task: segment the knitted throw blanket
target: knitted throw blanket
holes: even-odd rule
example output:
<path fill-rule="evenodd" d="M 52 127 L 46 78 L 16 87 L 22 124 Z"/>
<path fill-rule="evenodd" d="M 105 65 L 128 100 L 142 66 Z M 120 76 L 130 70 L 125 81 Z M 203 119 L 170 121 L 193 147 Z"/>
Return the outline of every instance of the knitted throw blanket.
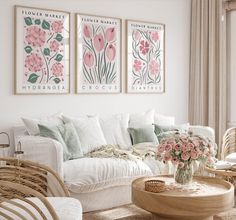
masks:
<path fill-rule="evenodd" d="M 89 157 L 94 158 L 92 157 L 101 158 L 117 158 L 122 159 L 135 161 L 138 160 L 143 160 L 148 157 L 156 158 L 155 153 L 156 149 L 152 147 L 145 146 L 141 146 L 137 147 L 132 146 L 130 150 L 126 150 L 122 149 L 118 146 L 114 145 L 104 145 L 97 149 L 93 150 L 93 151 L 86 154 L 85 157 Z"/>

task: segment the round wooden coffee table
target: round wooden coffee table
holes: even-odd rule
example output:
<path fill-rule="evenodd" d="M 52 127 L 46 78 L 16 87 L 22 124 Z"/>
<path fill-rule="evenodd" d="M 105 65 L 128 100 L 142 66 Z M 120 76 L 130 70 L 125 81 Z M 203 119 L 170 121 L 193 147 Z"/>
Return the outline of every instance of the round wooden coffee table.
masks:
<path fill-rule="evenodd" d="M 192 184 L 184 186 L 175 183 L 173 177 L 169 176 L 158 176 L 156 177 L 145 177 L 134 180 L 132 184 L 132 199 L 133 203 L 143 209 L 153 213 L 161 220 L 167 219 L 184 220 L 213 220 L 213 215 L 218 213 L 223 212 L 228 210 L 234 206 L 234 186 L 230 183 L 226 181 L 220 179 L 208 177 L 194 177 Z M 167 191 L 160 193 L 154 193 L 146 191 L 144 188 L 145 180 L 156 179 L 165 181 L 167 186 Z"/>

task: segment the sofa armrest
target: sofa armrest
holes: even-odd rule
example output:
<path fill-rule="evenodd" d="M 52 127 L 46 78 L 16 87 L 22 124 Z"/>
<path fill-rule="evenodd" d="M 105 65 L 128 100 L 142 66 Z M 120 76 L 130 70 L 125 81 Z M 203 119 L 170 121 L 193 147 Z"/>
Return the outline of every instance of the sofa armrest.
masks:
<path fill-rule="evenodd" d="M 35 136 L 22 136 L 17 140 L 19 140 L 21 144 L 21 148 L 24 152 L 22 159 L 24 159 L 34 161 L 48 166 L 58 173 L 62 179 L 63 177 L 63 148 L 61 144 L 59 142 L 52 139 L 43 137 Z"/>

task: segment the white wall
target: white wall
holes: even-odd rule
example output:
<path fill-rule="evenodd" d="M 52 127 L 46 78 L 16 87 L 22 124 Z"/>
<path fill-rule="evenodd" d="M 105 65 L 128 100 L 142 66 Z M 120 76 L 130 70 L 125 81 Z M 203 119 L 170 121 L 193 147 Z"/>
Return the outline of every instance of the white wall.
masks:
<path fill-rule="evenodd" d="M 190 0 L 0 0 L 0 105 L 0 131 L 11 128 L 11 126 L 21 123 L 20 116 L 36 117 L 54 113 L 62 110 L 65 114 L 74 115 L 89 113 L 107 114 L 119 112 L 141 112 L 154 107 L 158 112 L 175 116 L 177 123 L 187 122 L 188 116 L 188 85 L 189 63 L 190 35 Z M 123 19 L 123 65 L 125 62 L 125 32 L 125 24 L 124 19 L 132 19 L 157 22 L 166 24 L 166 92 L 163 94 L 127 94 L 124 91 L 120 94 L 106 95 L 78 95 L 74 93 L 74 88 L 75 70 L 74 66 L 75 62 L 74 50 L 75 46 L 74 31 L 74 13 L 76 12 L 99 15 L 118 17 Z M 72 93 L 67 95 L 13 95 L 14 87 L 14 50 L 13 45 L 14 41 L 13 37 L 14 33 L 13 8 L 14 5 L 19 5 L 66 10 L 72 12 L 71 21 L 71 83 Z M 125 65 L 122 66 L 123 88 L 125 88 Z"/>
<path fill-rule="evenodd" d="M 228 103 L 228 116 L 227 123 L 228 127 L 236 126 L 236 75 L 236 61 L 235 63 L 236 57 L 236 40 L 235 42 L 236 36 L 236 11 L 231 11 L 227 16 L 227 59 L 228 63 L 227 67 L 228 69 L 227 70 L 229 74 L 228 85 L 228 92 L 229 96 Z"/>

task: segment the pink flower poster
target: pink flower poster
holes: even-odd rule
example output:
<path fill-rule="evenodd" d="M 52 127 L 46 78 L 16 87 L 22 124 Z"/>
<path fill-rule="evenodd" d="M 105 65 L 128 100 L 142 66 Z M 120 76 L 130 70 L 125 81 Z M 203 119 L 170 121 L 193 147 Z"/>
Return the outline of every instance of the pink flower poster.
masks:
<path fill-rule="evenodd" d="M 69 93 L 69 77 L 70 73 L 69 66 L 70 61 L 69 54 L 70 34 L 69 30 L 70 20 L 70 14 L 66 12 L 25 7 L 17 6 L 15 8 L 15 18 L 16 26 L 15 34 L 16 56 L 15 71 L 16 77 L 15 86 L 16 94 L 60 94 Z"/>
<path fill-rule="evenodd" d="M 120 58 L 121 42 L 121 20 L 116 18 L 112 18 L 95 16 L 80 14 L 76 14 L 77 28 L 77 89 L 77 93 L 119 93 L 121 89 L 121 72 Z"/>
<path fill-rule="evenodd" d="M 163 24 L 151 23 L 127 20 L 127 72 L 127 92 L 134 93 L 160 93 L 164 92 L 164 69 L 165 65 L 164 56 L 164 49 L 165 41 L 164 37 L 165 31 L 165 27 Z"/>

